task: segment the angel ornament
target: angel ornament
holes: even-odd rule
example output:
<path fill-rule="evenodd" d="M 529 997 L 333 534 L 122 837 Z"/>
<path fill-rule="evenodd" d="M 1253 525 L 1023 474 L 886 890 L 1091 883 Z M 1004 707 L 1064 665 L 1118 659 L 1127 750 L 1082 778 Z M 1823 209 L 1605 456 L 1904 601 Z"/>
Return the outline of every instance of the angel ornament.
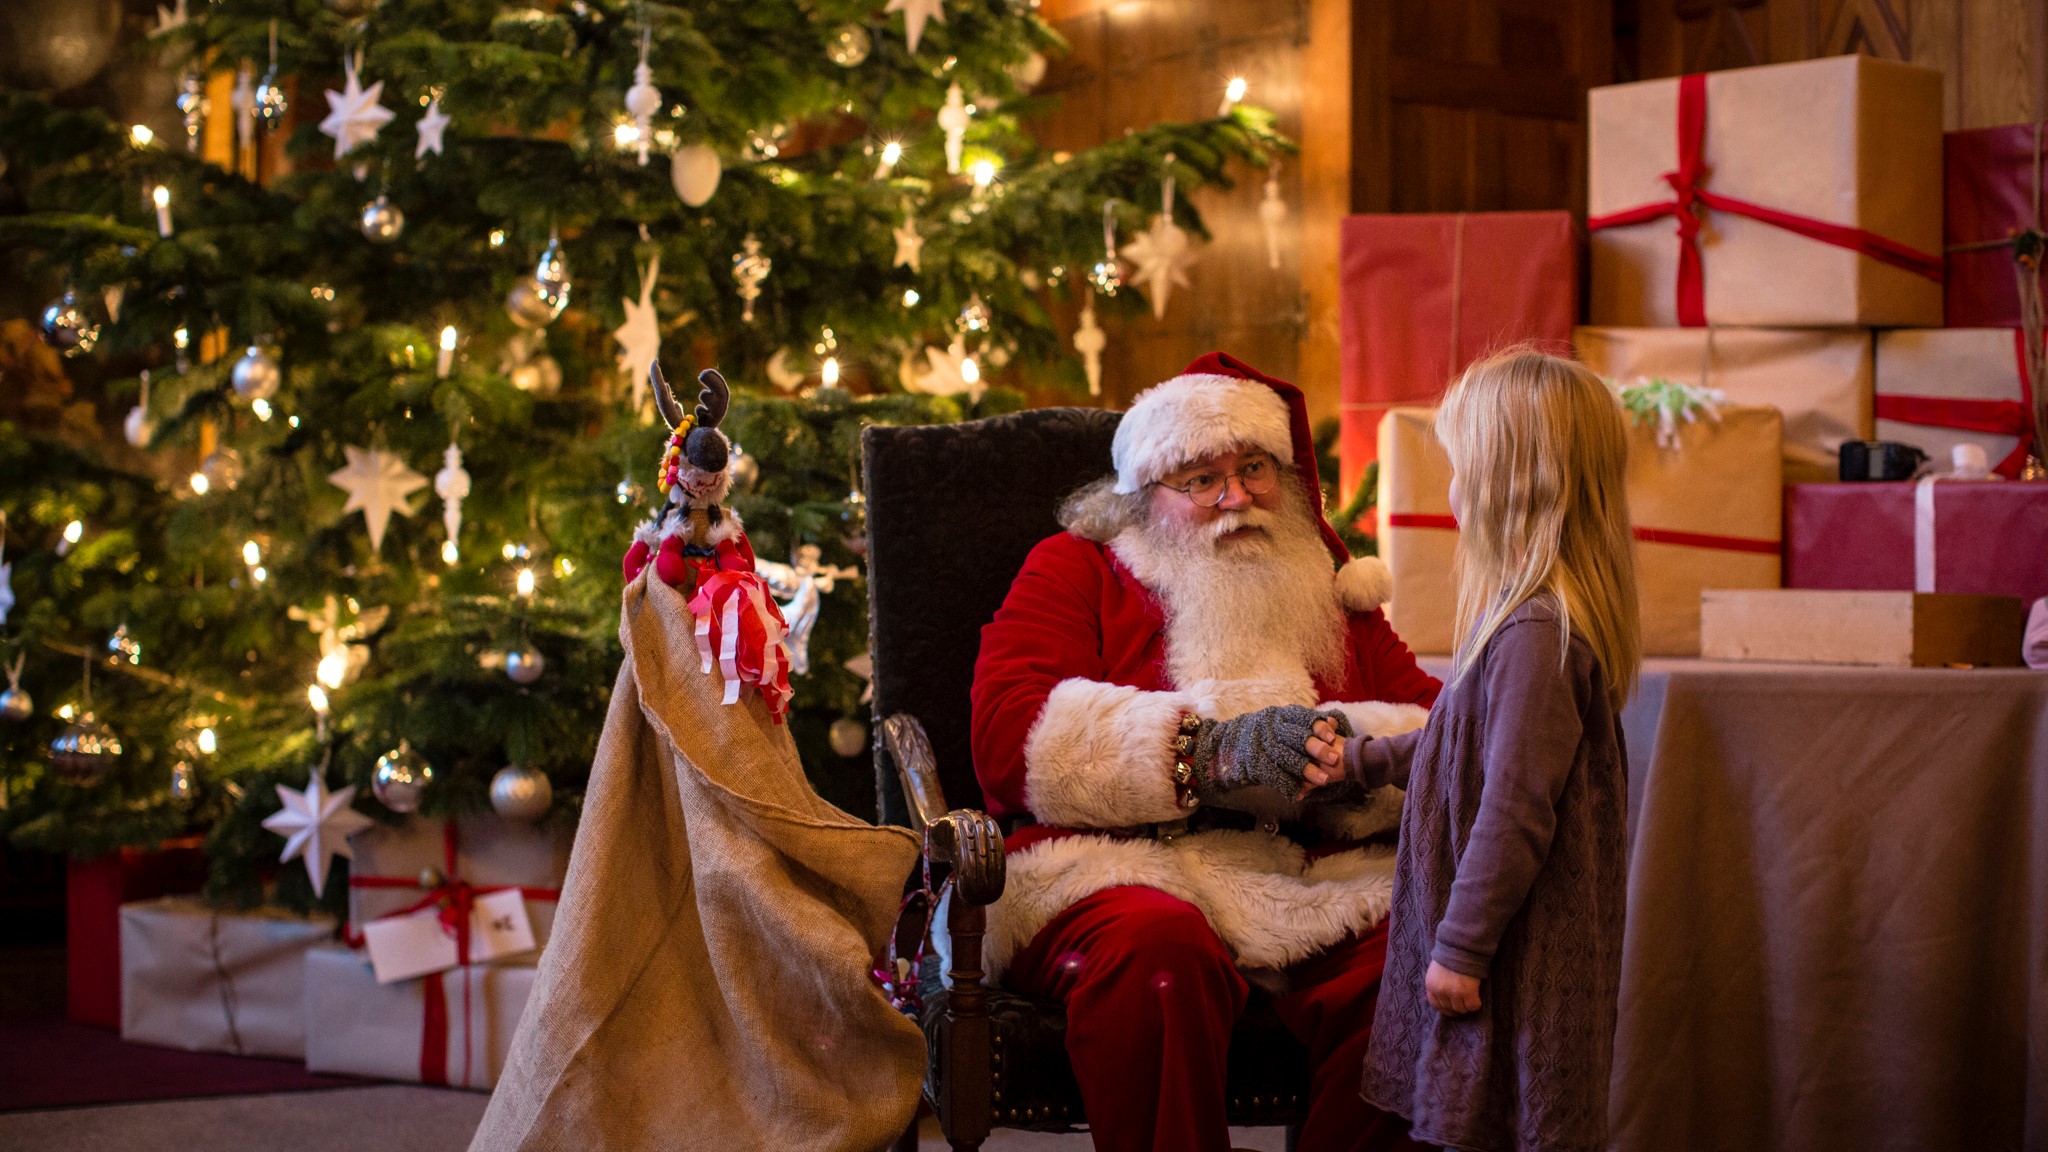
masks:
<path fill-rule="evenodd" d="M 822 595 L 831 593 L 839 580 L 859 580 L 859 569 L 822 563 L 822 549 L 817 544 L 801 544 L 794 549 L 793 563 L 787 565 L 769 561 L 757 561 L 756 569 L 768 583 L 773 593 L 781 598 L 778 603 L 790 629 L 786 640 L 792 671 L 799 676 L 809 672 L 808 641 L 822 606 Z"/>
<path fill-rule="evenodd" d="M 718 669 L 724 680 L 724 704 L 735 704 L 745 683 L 757 684 L 774 720 L 781 723 L 790 695 L 787 626 L 765 580 L 755 571 L 755 556 L 737 513 L 723 505 L 732 485 L 730 441 L 718 427 L 730 406 L 730 386 L 716 370 L 707 369 L 698 376 L 702 386 L 694 412 L 684 412 L 656 361 L 648 372 L 656 404 L 671 432 L 656 479 L 665 500 L 654 516 L 637 528 L 622 567 L 629 584 L 651 567 L 654 577 L 687 595 L 704 673 Z"/>

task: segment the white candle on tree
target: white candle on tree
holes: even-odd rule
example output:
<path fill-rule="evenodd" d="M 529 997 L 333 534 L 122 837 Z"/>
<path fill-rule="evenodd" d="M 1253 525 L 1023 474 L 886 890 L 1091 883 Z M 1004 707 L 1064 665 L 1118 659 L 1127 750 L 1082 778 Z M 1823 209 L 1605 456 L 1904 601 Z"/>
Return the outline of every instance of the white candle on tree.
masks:
<path fill-rule="evenodd" d="M 437 366 L 437 377 L 446 378 L 450 373 L 458 338 L 457 329 L 452 325 L 444 327 L 441 333 Z"/>
<path fill-rule="evenodd" d="M 160 237 L 169 238 L 173 231 L 169 206 L 170 194 L 166 185 L 156 185 L 152 194 Z"/>

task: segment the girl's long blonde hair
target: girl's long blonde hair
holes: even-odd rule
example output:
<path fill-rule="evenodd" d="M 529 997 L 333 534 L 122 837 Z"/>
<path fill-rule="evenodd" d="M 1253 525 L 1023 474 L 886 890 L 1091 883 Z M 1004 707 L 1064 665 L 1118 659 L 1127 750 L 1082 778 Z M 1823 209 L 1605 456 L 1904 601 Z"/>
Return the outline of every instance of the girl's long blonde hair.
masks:
<path fill-rule="evenodd" d="M 1458 643 L 1453 674 L 1461 677 L 1516 608 L 1541 595 L 1554 602 L 1565 641 L 1574 629 L 1584 638 L 1606 674 L 1610 701 L 1617 710 L 1633 694 L 1642 652 L 1631 530 L 1624 487 L 1628 436 L 1618 400 L 1598 376 L 1579 363 L 1518 347 L 1475 363 L 1448 389 L 1434 426 L 1457 475 L 1459 538 L 1456 557 Z"/>

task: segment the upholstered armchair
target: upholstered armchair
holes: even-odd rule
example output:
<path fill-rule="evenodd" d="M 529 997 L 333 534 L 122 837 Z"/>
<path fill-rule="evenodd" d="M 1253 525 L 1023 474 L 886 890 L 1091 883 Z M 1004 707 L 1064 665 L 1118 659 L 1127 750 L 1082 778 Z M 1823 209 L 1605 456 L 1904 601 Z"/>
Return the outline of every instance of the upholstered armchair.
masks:
<path fill-rule="evenodd" d="M 986 813 L 969 752 L 970 689 L 981 627 L 994 616 L 1031 547 L 1059 530 L 1056 509 L 1071 491 L 1110 471 L 1110 445 L 1119 414 L 1092 409 L 1044 409 L 953 425 L 867 428 L 864 435 L 878 803 L 883 820 L 919 830 L 929 864 L 952 877 L 954 895 L 945 908 L 952 945 L 950 987 L 941 986 L 935 961 L 923 973 L 922 1021 L 929 1051 L 926 1094 L 953 1149 L 977 1149 L 995 1126 L 1062 1132 L 1086 1123 L 1085 1113 L 1064 1046 L 1063 1006 L 983 984 L 981 941 L 987 907 L 1001 897 L 1005 882 L 1002 828 Z M 1235 1125 L 1293 1125 L 1301 1118 L 1309 1078 L 1307 1054 L 1256 991 L 1228 1054 L 1228 1112 Z M 916 1148 L 914 1128 L 899 1148 Z"/>

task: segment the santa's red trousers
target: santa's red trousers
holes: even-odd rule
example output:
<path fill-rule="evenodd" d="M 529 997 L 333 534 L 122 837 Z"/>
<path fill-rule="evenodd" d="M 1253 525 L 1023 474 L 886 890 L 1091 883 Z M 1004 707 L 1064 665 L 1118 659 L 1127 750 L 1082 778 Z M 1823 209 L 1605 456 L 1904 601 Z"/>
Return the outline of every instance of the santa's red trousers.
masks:
<path fill-rule="evenodd" d="M 1128 885 L 1097 892 L 1063 911 L 1011 961 L 1004 982 L 1023 993 L 1060 999 L 1068 1010 L 1066 1041 L 1097 1152 L 1228 1152 L 1226 1053 L 1233 1024 L 1242 1012 L 1250 989 L 1221 941 L 1197 907 L 1156 889 Z M 1375 932 L 1346 941 L 1288 970 L 1290 991 L 1276 1001 L 1284 1025 L 1308 1048 L 1313 1072 L 1309 1105 L 1297 1152 L 1390 1152 L 1419 1148 L 1406 1139 L 1406 1123 L 1365 1104 L 1360 1095 L 1364 1057 L 1386 953 L 1385 922 Z"/>

